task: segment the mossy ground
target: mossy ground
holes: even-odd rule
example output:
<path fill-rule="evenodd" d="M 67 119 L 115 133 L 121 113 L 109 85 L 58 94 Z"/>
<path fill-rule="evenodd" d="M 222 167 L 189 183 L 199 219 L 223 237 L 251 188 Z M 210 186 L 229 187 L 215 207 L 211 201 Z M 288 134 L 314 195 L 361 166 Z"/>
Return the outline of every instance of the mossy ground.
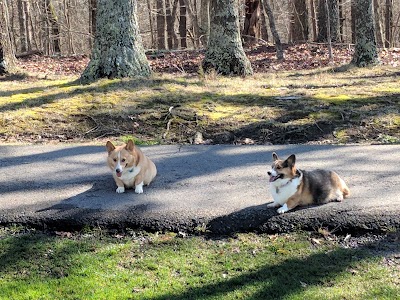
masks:
<path fill-rule="evenodd" d="M 101 141 L 106 138 L 117 139 L 132 136 L 142 143 L 191 143 L 200 132 L 205 143 L 246 143 L 269 144 L 306 143 L 396 143 L 400 141 L 400 79 L 398 70 L 385 66 L 364 69 L 351 68 L 339 73 L 332 68 L 291 72 L 285 71 L 257 74 L 248 78 L 232 77 L 223 77 L 213 74 L 179 76 L 166 74 L 155 74 L 149 79 L 100 80 L 89 85 L 81 85 L 74 76 L 55 79 L 39 79 L 30 77 L 4 78 L 0 81 L 0 138 L 2 142 Z"/>

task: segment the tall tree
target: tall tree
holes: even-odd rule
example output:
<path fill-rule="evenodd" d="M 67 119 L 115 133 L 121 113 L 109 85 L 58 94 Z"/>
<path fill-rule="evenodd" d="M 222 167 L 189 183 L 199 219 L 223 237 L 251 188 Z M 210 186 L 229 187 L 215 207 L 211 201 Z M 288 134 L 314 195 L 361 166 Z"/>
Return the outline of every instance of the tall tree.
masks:
<path fill-rule="evenodd" d="M 0 75 L 6 74 L 15 70 L 16 62 L 14 50 L 11 36 L 12 32 L 10 31 L 9 24 L 9 17 L 8 10 L 7 1 L 0 1 Z"/>
<path fill-rule="evenodd" d="M 260 17 L 261 13 L 260 8 L 260 1 L 258 0 L 245 0 L 245 16 L 243 34 L 244 41 L 249 42 L 254 42 L 255 40 L 260 38 L 261 31 L 260 28 Z"/>
<path fill-rule="evenodd" d="M 393 18 L 393 0 L 386 0 L 385 19 L 385 47 L 389 48 L 392 44 L 392 40 Z"/>
<path fill-rule="evenodd" d="M 150 75 L 150 67 L 145 54 L 139 30 L 137 19 L 137 4 L 136 0 L 122 0 L 116 1 L 102 0 L 98 0 L 97 7 L 96 28 L 96 32 L 91 59 L 88 65 L 81 76 L 81 81 L 85 83 L 93 81 L 99 78 L 118 78 Z"/>
<path fill-rule="evenodd" d="M 201 37 L 200 39 L 203 46 L 207 46 L 210 32 L 210 0 L 201 0 L 200 15 L 200 31 Z"/>
<path fill-rule="evenodd" d="M 275 24 L 275 20 L 271 7 L 269 3 L 269 0 L 261 0 L 262 5 L 266 15 L 268 16 L 271 32 L 273 36 L 277 53 L 277 59 L 279 60 L 283 60 L 284 58 L 284 54 L 282 44 L 277 30 Z"/>
<path fill-rule="evenodd" d="M 179 16 L 179 29 L 180 47 L 183 48 L 187 48 L 187 18 L 186 13 L 187 15 L 186 6 L 184 0 L 179 0 L 180 9 Z"/>
<path fill-rule="evenodd" d="M 167 37 L 166 30 L 166 20 L 165 5 L 165 1 L 163 0 L 156 0 L 157 12 L 157 40 L 158 48 L 159 50 L 166 49 L 166 35 Z"/>
<path fill-rule="evenodd" d="M 211 3 L 211 13 L 210 36 L 208 45 L 202 65 L 205 71 L 214 70 L 218 73 L 224 75 L 240 75 L 244 76 L 253 74 L 253 71 L 250 62 L 246 56 L 241 42 L 239 24 L 237 2 L 236 0 L 213 0 Z"/>
<path fill-rule="evenodd" d="M 289 3 L 291 12 L 290 17 L 290 38 L 292 42 L 304 41 L 308 40 L 309 29 L 308 22 L 308 12 L 307 5 L 305 0 L 291 0 Z"/>
<path fill-rule="evenodd" d="M 376 64 L 379 62 L 377 49 L 375 37 L 375 32 L 373 11 L 372 0 L 355 0 L 355 40 L 356 38 L 355 50 L 352 61 L 352 63 L 359 67 L 363 67 Z"/>
<path fill-rule="evenodd" d="M 340 39 L 339 13 L 338 0 L 330 0 L 326 2 L 325 0 L 320 0 L 318 10 L 318 36 L 317 41 L 322 42 L 328 42 L 328 27 L 327 29 L 328 24 L 327 19 L 328 21 L 328 15 L 329 13 L 330 26 L 329 30 L 332 42 L 338 42 Z"/>

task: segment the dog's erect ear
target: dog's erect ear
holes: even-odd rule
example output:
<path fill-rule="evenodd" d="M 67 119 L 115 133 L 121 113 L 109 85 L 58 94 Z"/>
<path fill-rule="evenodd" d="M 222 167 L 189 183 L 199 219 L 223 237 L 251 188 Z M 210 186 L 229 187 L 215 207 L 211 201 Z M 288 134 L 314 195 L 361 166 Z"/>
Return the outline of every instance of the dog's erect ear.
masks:
<path fill-rule="evenodd" d="M 295 164 L 296 158 L 294 154 L 293 154 L 289 156 L 286 160 L 287 163 L 290 168 L 292 168 Z"/>
<path fill-rule="evenodd" d="M 128 151 L 133 152 L 134 152 L 135 148 L 135 144 L 134 143 L 132 140 L 128 140 L 128 141 L 125 147 Z"/>
<path fill-rule="evenodd" d="M 107 141 L 106 146 L 106 148 L 109 154 L 110 153 L 115 149 L 115 146 L 111 143 L 113 142 Z"/>
<path fill-rule="evenodd" d="M 274 152 L 272 154 L 273 161 L 275 161 L 279 159 L 278 155 Z"/>

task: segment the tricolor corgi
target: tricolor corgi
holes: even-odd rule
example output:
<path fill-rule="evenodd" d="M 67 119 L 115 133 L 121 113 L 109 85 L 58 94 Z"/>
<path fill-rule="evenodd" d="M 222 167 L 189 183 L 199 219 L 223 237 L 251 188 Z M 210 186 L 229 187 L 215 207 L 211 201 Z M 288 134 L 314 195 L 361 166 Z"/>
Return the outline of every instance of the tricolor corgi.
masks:
<path fill-rule="evenodd" d="M 331 171 L 318 169 L 311 171 L 305 171 L 296 168 L 295 163 L 296 158 L 294 154 L 290 155 L 286 160 L 281 160 L 274 151 L 272 155 L 273 159 L 273 163 L 270 171 L 268 171 L 270 187 L 270 191 L 273 198 L 273 203 L 268 204 L 268 207 L 280 207 L 277 211 L 280 215 L 300 205 L 321 204 L 333 201 L 341 201 L 350 195 L 350 191 L 345 182 L 335 172 Z"/>
<path fill-rule="evenodd" d="M 143 153 L 133 142 L 131 139 L 125 145 L 115 146 L 109 141 L 107 141 L 106 146 L 108 153 L 108 165 L 112 171 L 114 179 L 117 185 L 116 193 L 124 193 L 126 188 L 131 188 L 135 187 L 135 192 L 139 194 L 143 193 L 143 185 L 149 185 L 156 175 L 157 171 L 155 164 L 147 157 Z"/>

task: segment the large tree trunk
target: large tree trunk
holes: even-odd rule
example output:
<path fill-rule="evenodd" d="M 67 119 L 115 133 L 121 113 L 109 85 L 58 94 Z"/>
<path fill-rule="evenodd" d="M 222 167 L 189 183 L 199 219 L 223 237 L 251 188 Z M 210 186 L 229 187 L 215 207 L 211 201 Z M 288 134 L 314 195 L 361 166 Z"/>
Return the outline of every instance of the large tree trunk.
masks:
<path fill-rule="evenodd" d="M 291 12 L 290 19 L 290 40 L 293 42 L 297 42 L 301 41 L 304 42 L 308 40 L 309 29 L 308 24 L 308 11 L 307 6 L 305 0 L 291 0 L 289 3 Z"/>
<path fill-rule="evenodd" d="M 99 78 L 118 78 L 150 75 L 150 67 L 145 54 L 140 35 L 137 19 L 137 15 L 136 0 L 121 0 L 117 2 L 106 0 L 99 0 L 97 4 L 96 35 L 91 60 L 81 76 L 81 80 L 85 83 L 93 81 Z"/>
<path fill-rule="evenodd" d="M 244 76 L 253 74 L 253 71 L 250 62 L 247 58 L 243 49 L 240 36 L 238 16 L 237 1 L 235 0 L 213 0 L 211 3 L 211 13 L 210 36 L 209 42 L 202 65 L 205 71 L 214 70 L 218 73 L 224 75 L 240 75 Z"/>
<path fill-rule="evenodd" d="M 0 1 L 0 75 L 3 75 L 15 71 L 16 66 L 16 62 L 14 50 L 11 36 L 12 32 L 10 32 L 9 27 L 9 16 L 8 12 L 7 1 Z"/>
<path fill-rule="evenodd" d="M 356 41 L 355 50 L 352 61 L 355 65 L 359 67 L 363 67 L 371 65 L 374 65 L 378 63 L 378 56 L 375 37 L 374 21 L 372 5 L 372 0 L 355 0 L 355 35 Z"/>

